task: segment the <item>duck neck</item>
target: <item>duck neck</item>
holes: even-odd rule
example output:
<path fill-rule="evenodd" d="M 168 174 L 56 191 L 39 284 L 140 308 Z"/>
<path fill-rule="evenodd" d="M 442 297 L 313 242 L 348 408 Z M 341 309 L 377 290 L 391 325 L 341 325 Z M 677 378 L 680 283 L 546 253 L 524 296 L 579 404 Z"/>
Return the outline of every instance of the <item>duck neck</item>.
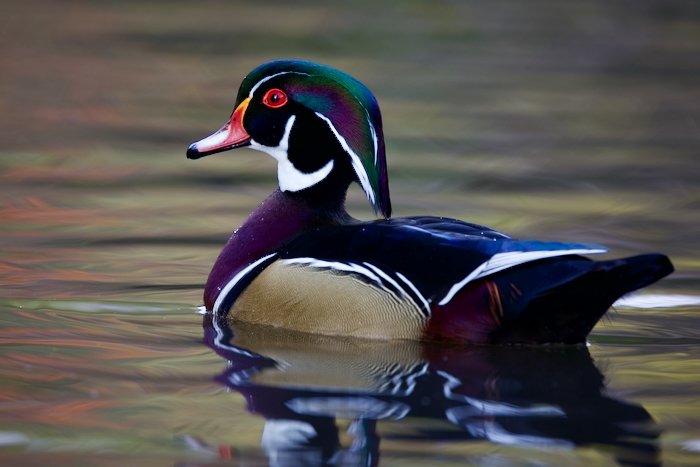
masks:
<path fill-rule="evenodd" d="M 319 227 L 345 224 L 352 221 L 344 206 L 345 193 L 329 197 L 319 197 L 317 193 L 306 190 L 295 193 L 282 191 L 278 189 L 269 196 L 248 218 L 242 226 L 234 231 L 216 261 L 208 278 L 204 293 L 205 306 L 211 310 L 220 291 L 235 274 L 253 262 L 277 250 L 291 240 L 303 233 Z"/>

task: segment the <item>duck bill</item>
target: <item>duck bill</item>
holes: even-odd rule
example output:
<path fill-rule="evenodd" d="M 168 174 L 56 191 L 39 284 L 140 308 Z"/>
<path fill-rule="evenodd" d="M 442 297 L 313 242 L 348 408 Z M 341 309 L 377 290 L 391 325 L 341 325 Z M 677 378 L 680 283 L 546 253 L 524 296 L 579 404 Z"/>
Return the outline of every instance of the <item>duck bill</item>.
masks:
<path fill-rule="evenodd" d="M 248 145 L 250 144 L 251 137 L 243 127 L 242 123 L 250 98 L 246 98 L 235 110 L 232 114 L 230 120 L 223 125 L 218 131 L 207 137 L 190 145 L 187 151 L 187 159 L 197 159 L 209 155 Z"/>

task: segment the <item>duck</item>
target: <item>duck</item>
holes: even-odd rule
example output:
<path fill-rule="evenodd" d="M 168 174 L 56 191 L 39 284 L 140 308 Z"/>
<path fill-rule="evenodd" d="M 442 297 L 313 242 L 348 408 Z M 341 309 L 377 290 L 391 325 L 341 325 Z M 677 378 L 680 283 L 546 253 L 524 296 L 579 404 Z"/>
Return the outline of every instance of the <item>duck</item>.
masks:
<path fill-rule="evenodd" d="M 231 235 L 210 271 L 204 290 L 204 307 L 219 320 L 250 323 L 312 334 L 388 340 L 411 340 L 469 344 L 584 344 L 593 327 L 619 297 L 658 281 L 674 270 L 667 255 L 652 253 L 617 259 L 593 260 L 588 256 L 607 252 L 607 248 L 593 244 L 516 239 L 486 226 L 439 216 L 392 217 L 385 144 L 380 109 L 374 94 L 355 77 L 330 66 L 299 59 L 279 59 L 260 64 L 243 78 L 230 117 L 219 130 L 187 147 L 188 160 L 245 147 L 268 154 L 276 161 L 278 186 Z M 378 218 L 367 221 L 356 220 L 345 209 L 346 194 L 352 182 L 359 185 Z"/>

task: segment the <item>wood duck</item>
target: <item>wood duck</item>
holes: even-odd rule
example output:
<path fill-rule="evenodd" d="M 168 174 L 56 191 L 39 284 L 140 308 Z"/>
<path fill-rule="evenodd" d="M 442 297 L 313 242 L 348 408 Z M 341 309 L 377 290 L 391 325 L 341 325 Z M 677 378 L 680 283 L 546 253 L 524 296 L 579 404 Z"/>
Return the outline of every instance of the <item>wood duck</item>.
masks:
<path fill-rule="evenodd" d="M 245 146 L 264 152 L 276 159 L 279 186 L 230 237 L 211 270 L 204 291 L 204 304 L 215 316 L 312 333 L 384 339 L 434 340 L 468 343 L 581 343 L 617 297 L 666 277 L 674 268 L 665 255 L 653 254 L 596 262 L 584 256 L 608 251 L 597 245 L 517 240 L 490 228 L 449 218 L 427 216 L 392 218 L 381 116 L 378 105 L 369 89 L 348 74 L 327 66 L 300 60 L 275 60 L 258 66 L 243 79 L 231 117 L 217 132 L 188 146 L 187 157 L 192 159 Z M 380 220 L 364 222 L 353 219 L 345 209 L 345 196 L 351 182 L 358 182 Z"/>

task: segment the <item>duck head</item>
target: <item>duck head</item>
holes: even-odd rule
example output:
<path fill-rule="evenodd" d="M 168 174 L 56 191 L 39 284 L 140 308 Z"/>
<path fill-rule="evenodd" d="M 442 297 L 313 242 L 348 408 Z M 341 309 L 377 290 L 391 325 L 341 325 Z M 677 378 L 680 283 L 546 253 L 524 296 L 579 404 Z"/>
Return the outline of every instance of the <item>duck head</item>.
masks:
<path fill-rule="evenodd" d="M 300 60 L 275 60 L 259 66 L 247 75 L 241 84 L 231 117 L 219 130 L 207 137 L 190 145 L 186 157 L 193 159 L 244 146 L 265 152 L 277 160 L 279 186 L 282 191 L 297 193 L 334 189 L 344 194 L 351 181 L 357 182 L 362 188 L 375 211 L 388 218 L 391 213 L 381 116 L 376 100 L 367 87 L 347 74 L 327 66 Z"/>

